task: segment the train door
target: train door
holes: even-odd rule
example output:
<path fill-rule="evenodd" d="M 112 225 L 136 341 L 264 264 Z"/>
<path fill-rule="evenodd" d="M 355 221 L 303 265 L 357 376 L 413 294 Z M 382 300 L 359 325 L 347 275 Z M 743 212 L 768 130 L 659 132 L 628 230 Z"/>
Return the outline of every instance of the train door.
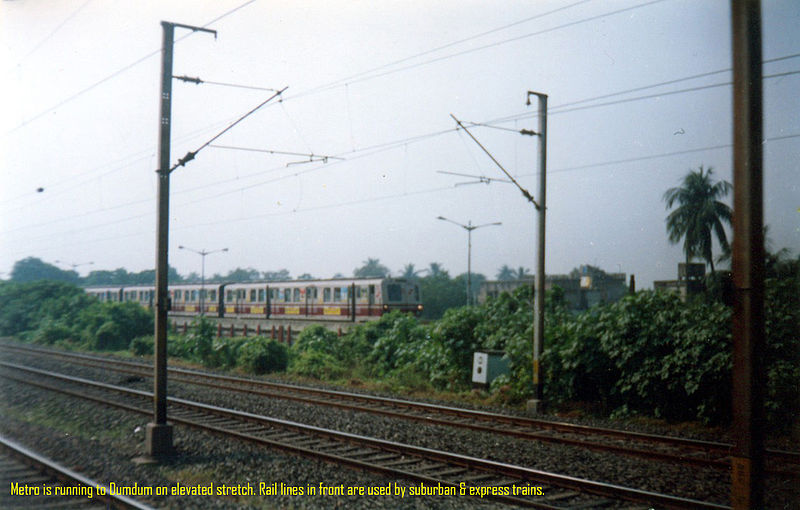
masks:
<path fill-rule="evenodd" d="M 368 285 L 368 310 L 367 315 L 369 316 L 373 315 L 373 307 L 375 303 L 375 285 Z"/>

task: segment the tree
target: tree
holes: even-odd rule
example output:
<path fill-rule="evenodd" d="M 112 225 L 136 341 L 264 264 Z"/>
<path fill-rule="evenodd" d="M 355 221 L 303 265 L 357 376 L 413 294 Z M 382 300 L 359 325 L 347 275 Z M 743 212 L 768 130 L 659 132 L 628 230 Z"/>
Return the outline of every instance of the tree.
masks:
<path fill-rule="evenodd" d="M 497 279 L 503 281 L 514 280 L 514 271 L 505 263 L 499 270 L 497 274 Z"/>
<path fill-rule="evenodd" d="M 418 279 L 419 275 L 424 272 L 430 270 L 426 268 L 419 270 L 415 270 L 415 266 L 413 263 L 409 263 L 404 266 L 401 277 L 409 280 L 413 280 Z"/>
<path fill-rule="evenodd" d="M 729 246 L 723 223 L 731 223 L 732 212 L 730 206 L 718 200 L 730 193 L 732 186 L 728 181 L 713 182 L 712 177 L 713 170 L 710 166 L 706 171 L 702 166 L 696 171 L 691 170 L 684 178 L 681 186 L 667 190 L 663 197 L 667 209 L 671 209 L 675 204 L 679 205 L 667 217 L 666 226 L 670 242 L 676 244 L 683 239 L 683 247 L 687 264 L 695 257 L 700 257 L 710 265 L 712 274 L 714 271 L 714 263 L 712 251 L 712 230 L 724 251 L 729 250 Z"/>
<path fill-rule="evenodd" d="M 532 276 L 529 269 L 525 268 L 521 266 L 513 273 L 515 279 L 520 280 L 526 279 L 531 277 Z"/>
<path fill-rule="evenodd" d="M 311 274 L 307 273 L 305 273 L 297 277 L 298 280 L 313 280 L 314 278 Z"/>
<path fill-rule="evenodd" d="M 238 268 L 238 266 L 235 270 L 231 270 L 226 276 L 225 279 L 228 281 L 239 282 L 254 281 L 258 280 L 260 276 L 260 272 L 252 268 Z"/>
<path fill-rule="evenodd" d="M 378 258 L 368 258 L 361 267 L 354 269 L 353 275 L 358 278 L 362 278 L 377 277 L 382 278 L 388 276 L 390 272 L 388 268 L 380 263 Z"/>
<path fill-rule="evenodd" d="M 443 277 L 449 278 L 449 273 L 443 268 L 442 264 L 436 262 L 432 262 L 429 266 L 429 276 L 434 277 L 445 276 Z"/>
<path fill-rule="evenodd" d="M 28 257 L 15 263 L 11 271 L 10 280 L 17 282 L 29 282 L 43 280 L 59 281 L 73 283 L 77 283 L 80 278 L 77 272 L 73 271 L 66 271 L 45 262 L 35 257 Z"/>
<path fill-rule="evenodd" d="M 263 278 L 268 281 L 284 281 L 291 280 L 290 272 L 286 269 L 282 269 L 278 271 L 267 271 L 263 273 Z"/>

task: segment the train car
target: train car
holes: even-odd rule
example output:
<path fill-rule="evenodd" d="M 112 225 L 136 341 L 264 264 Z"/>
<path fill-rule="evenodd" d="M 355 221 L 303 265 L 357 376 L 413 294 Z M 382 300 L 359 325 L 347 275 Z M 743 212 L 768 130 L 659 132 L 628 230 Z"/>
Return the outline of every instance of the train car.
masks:
<path fill-rule="evenodd" d="M 423 310 L 418 284 L 403 279 L 375 278 L 363 279 L 300 280 L 278 282 L 240 283 L 227 284 L 224 289 L 224 317 L 254 318 L 338 320 L 363 321 L 375 319 L 394 309 L 417 314 Z"/>
<path fill-rule="evenodd" d="M 126 286 L 122 288 L 122 297 L 124 302 L 136 302 L 144 307 L 152 309 L 155 301 L 155 286 Z"/>
<path fill-rule="evenodd" d="M 370 278 L 364 279 L 303 280 L 214 284 L 178 284 L 169 286 L 170 315 L 193 316 L 203 314 L 214 317 L 227 317 L 257 319 L 280 319 L 361 321 L 376 320 L 385 313 L 395 310 L 417 314 L 421 313 L 423 307 L 418 284 L 412 281 L 396 278 Z M 151 286 L 86 287 L 86 292 L 104 302 L 135 302 L 152 309 L 154 305 L 155 287 Z"/>
<path fill-rule="evenodd" d="M 110 287 L 94 287 L 86 288 L 85 292 L 90 295 L 93 296 L 102 302 L 122 302 L 124 299 L 122 286 Z"/>
<path fill-rule="evenodd" d="M 169 294 L 171 302 L 170 314 L 177 315 L 197 315 L 204 314 L 210 316 L 223 317 L 222 296 L 222 290 L 225 285 L 215 284 L 178 284 L 169 286 Z"/>

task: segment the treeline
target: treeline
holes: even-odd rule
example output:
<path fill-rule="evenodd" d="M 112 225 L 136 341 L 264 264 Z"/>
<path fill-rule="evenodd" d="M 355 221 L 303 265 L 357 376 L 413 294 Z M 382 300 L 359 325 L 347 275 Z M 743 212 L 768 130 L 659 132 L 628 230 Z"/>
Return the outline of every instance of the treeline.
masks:
<path fill-rule="evenodd" d="M 546 295 L 545 346 L 542 361 L 546 401 L 553 403 L 587 402 L 599 412 L 610 415 L 641 414 L 675 420 L 700 420 L 710 423 L 729 423 L 731 412 L 731 306 L 726 273 L 711 275 L 706 292 L 684 302 L 675 294 L 640 291 L 612 304 L 601 304 L 581 313 L 570 312 L 558 287 Z M 305 328 L 291 347 L 263 338 L 216 338 L 213 324 L 202 318 L 188 336 L 169 335 L 168 353 L 212 367 L 234 368 L 253 373 L 282 372 L 339 383 L 370 380 L 386 390 L 428 393 L 437 390 L 456 392 L 469 391 L 473 352 L 484 349 L 504 350 L 510 362 L 510 373 L 495 380 L 490 387 L 491 399 L 498 403 L 521 403 L 531 396 L 532 290 L 524 285 L 511 294 L 505 293 L 483 305 L 448 309 L 442 319 L 425 323 L 410 315 L 391 313 L 374 322 L 359 324 L 341 336 L 318 325 Z M 105 349 L 131 349 L 136 354 L 152 353 L 152 314 L 136 305 L 99 303 L 70 284 L 42 281 L 23 284 L 0 282 L 0 334 L 39 343 Z M 769 423 L 774 429 L 788 430 L 800 407 L 800 259 L 772 255 L 767 262 L 766 299 L 766 406 Z"/>
<path fill-rule="evenodd" d="M 33 257 L 29 257 L 15 263 L 10 275 L 10 281 L 21 283 L 44 280 L 64 282 L 82 286 L 154 285 L 155 280 L 155 270 L 129 272 L 122 268 L 112 270 L 95 270 L 82 277 L 75 270 L 64 270 Z M 407 264 L 397 276 L 419 281 L 425 307 L 422 318 L 429 319 L 440 318 L 446 309 L 465 305 L 467 301 L 467 275 L 463 274 L 453 277 L 438 263 L 433 262 L 425 269 L 417 270 L 413 264 Z M 205 282 L 210 283 L 261 281 L 287 281 L 293 278 L 286 268 L 275 271 L 261 271 L 251 268 L 237 268 L 224 275 L 218 274 L 206 277 Z M 375 277 L 379 278 L 391 276 L 391 271 L 376 258 L 369 258 L 351 272 L 354 277 L 363 278 Z M 169 283 L 201 283 L 201 276 L 195 273 L 184 276 L 178 273 L 175 268 L 169 267 Z M 471 277 L 472 301 L 476 300 L 481 282 L 487 280 L 484 275 L 473 273 Z M 520 268 L 518 273 L 512 272 L 508 266 L 503 266 L 497 275 L 510 278 L 519 274 L 526 275 L 526 269 Z M 296 278 L 299 280 L 315 279 L 310 273 L 304 273 Z M 343 273 L 336 273 L 333 278 L 344 278 Z"/>

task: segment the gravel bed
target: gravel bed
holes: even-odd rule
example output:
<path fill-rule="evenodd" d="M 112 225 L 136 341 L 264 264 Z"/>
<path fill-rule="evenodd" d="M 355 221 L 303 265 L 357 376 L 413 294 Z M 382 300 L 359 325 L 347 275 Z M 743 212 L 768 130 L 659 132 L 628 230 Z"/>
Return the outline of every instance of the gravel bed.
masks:
<path fill-rule="evenodd" d="M 579 477 L 723 504 L 728 504 L 730 478 L 728 473 L 720 470 L 683 467 L 588 451 L 575 447 L 546 444 L 395 419 L 362 413 L 315 406 L 283 400 L 237 394 L 173 382 L 168 383 L 170 395 L 338 430 L 486 458 Z M 111 372 L 71 365 L 40 358 L 34 365 L 79 376 L 149 391 L 153 389 L 150 381 Z M 797 501 L 797 493 L 788 482 L 770 479 L 770 508 L 790 508 L 787 504 Z M 177 427 L 176 435 L 182 458 L 186 455 L 197 455 L 196 451 L 210 451 L 206 444 L 226 441 L 218 439 L 203 439 L 201 444 L 195 444 L 201 434 L 187 434 Z M 318 505 L 310 498 L 292 498 L 289 506 Z M 311 470 L 305 478 L 313 484 L 334 478 L 322 477 Z M 292 473 L 291 477 L 276 477 L 275 480 L 295 480 L 304 469 L 285 470 Z M 30 358 L 4 355 L 6 359 L 30 362 Z M 378 500 L 358 498 L 359 504 L 373 505 Z M 354 472 L 334 468 L 337 477 Z M 448 505 L 447 498 L 439 498 L 433 505 Z M 134 422 L 143 427 L 147 419 L 137 418 Z M 291 457 L 288 462 L 310 462 Z M 375 481 L 361 485 L 381 485 Z M 466 502 L 462 499 L 458 503 L 460 508 Z M 143 447 L 141 439 L 135 447 Z M 234 476 L 228 480 L 242 479 Z"/>
<path fill-rule="evenodd" d="M 23 384 L 0 379 L 0 433 L 13 438 L 26 446 L 102 483 L 114 483 L 119 487 L 144 487 L 209 486 L 252 484 L 257 493 L 259 482 L 305 488 L 309 486 L 382 487 L 395 484 L 408 489 L 411 484 L 353 470 L 342 469 L 331 464 L 281 453 L 177 426 L 174 431 L 178 455 L 163 464 L 138 464 L 132 460 L 144 454 L 144 428 L 149 418 L 108 408 L 96 406 L 90 402 L 55 394 Z M 439 497 L 412 497 L 350 496 L 245 496 L 237 497 L 171 496 L 137 498 L 159 508 L 191 509 L 295 508 L 299 509 L 342 508 L 372 509 L 405 507 L 413 509 L 494 508 L 496 504 L 469 498 Z"/>

